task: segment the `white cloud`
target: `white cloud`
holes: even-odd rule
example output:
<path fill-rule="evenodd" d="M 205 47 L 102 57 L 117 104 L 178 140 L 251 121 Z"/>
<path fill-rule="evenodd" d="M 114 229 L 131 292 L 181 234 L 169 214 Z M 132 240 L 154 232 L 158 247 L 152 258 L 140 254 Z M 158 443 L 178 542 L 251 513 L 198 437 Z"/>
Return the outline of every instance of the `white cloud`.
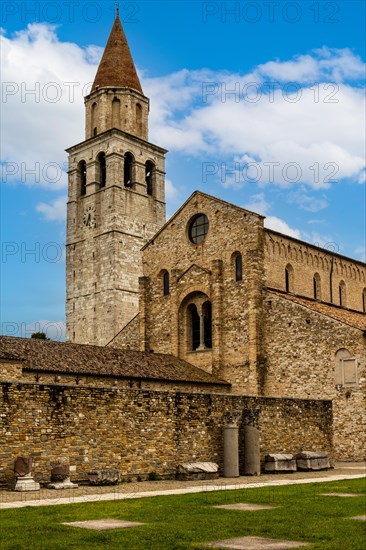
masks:
<path fill-rule="evenodd" d="M 66 221 L 67 196 L 61 196 L 48 203 L 40 203 L 36 206 L 36 210 L 42 214 L 47 221 Z"/>
<path fill-rule="evenodd" d="M 67 160 L 64 149 L 83 139 L 84 118 L 83 91 L 95 76 L 96 64 L 102 50 L 92 45 L 84 49 L 75 44 L 58 41 L 55 27 L 45 24 L 30 24 L 25 30 L 18 32 L 11 38 L 1 35 L 2 67 L 2 132 L 6 139 L 2 139 L 3 182 L 17 182 L 29 185 L 35 185 L 56 190 L 67 186 Z"/>
<path fill-rule="evenodd" d="M 314 213 L 324 209 L 328 207 L 328 201 L 324 195 L 320 196 L 320 197 L 314 194 L 310 195 L 303 189 L 297 192 L 291 193 L 288 198 L 288 202 L 292 204 L 296 204 L 302 209 Z"/>
<path fill-rule="evenodd" d="M 298 239 L 302 238 L 300 230 L 291 228 L 285 221 L 275 216 L 269 216 L 265 218 L 264 224 L 267 228 L 293 237 Z"/>
<path fill-rule="evenodd" d="M 267 202 L 265 198 L 264 193 L 260 193 L 255 195 L 251 196 L 251 201 L 245 204 L 244 207 L 246 209 L 253 212 L 258 213 L 265 216 L 271 206 L 269 202 Z"/>
<path fill-rule="evenodd" d="M 364 67 L 360 59 L 348 49 L 337 50 L 324 48 L 284 61 L 270 61 L 255 68 L 251 74 L 236 74 L 205 69 L 192 71 L 185 69 L 163 77 L 151 78 L 142 71 L 143 88 L 151 100 L 150 139 L 172 150 L 205 159 L 212 158 L 219 164 L 229 161 L 239 162 L 239 184 L 236 178 L 215 178 L 226 186 L 245 185 L 248 159 L 257 165 L 257 182 L 261 185 L 272 183 L 290 188 L 299 183 L 315 189 L 331 187 L 333 179 L 353 178 L 362 182 L 365 178 L 364 91 L 359 85 L 350 85 L 354 80 L 362 78 Z M 2 163 L 7 162 L 4 181 L 16 181 L 29 185 L 34 184 L 55 190 L 66 187 L 66 156 L 64 148 L 83 140 L 84 115 L 83 92 L 93 79 L 102 50 L 92 45 L 84 48 L 58 39 L 55 27 L 44 24 L 33 24 L 11 37 L 1 36 L 3 89 L 3 130 L 5 136 Z M 49 177 L 46 169 L 52 163 L 59 166 L 60 178 Z M 297 98 L 285 91 L 287 81 L 297 83 Z M 250 82 L 258 94 L 258 102 L 253 102 L 253 93 L 246 87 Z M 39 166 L 40 177 L 29 174 L 37 162 Z M 268 80 L 277 82 L 276 89 L 267 89 Z M 229 90 L 238 91 L 233 96 Z"/>

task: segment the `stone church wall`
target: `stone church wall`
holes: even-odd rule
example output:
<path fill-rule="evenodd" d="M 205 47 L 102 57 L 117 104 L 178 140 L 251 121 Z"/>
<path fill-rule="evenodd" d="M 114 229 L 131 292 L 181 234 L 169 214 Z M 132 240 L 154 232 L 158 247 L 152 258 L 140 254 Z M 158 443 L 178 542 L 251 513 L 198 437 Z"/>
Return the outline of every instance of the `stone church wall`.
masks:
<path fill-rule="evenodd" d="M 266 353 L 265 376 L 265 395 L 300 398 L 328 399 L 333 401 L 333 419 L 335 458 L 345 460 L 366 460 L 366 339 L 362 332 L 273 294 L 269 294 L 266 303 L 266 319 L 265 342 Z M 337 350 L 348 349 L 351 357 L 357 360 L 357 384 L 337 384 L 335 372 Z"/>
<path fill-rule="evenodd" d="M 290 292 L 309 297 L 314 299 L 314 274 L 319 278 L 318 299 L 340 305 L 339 288 L 340 283 L 344 282 L 343 306 L 363 312 L 366 305 L 366 266 L 361 262 L 343 257 L 337 254 L 333 254 L 333 269 L 332 267 L 332 255 L 329 250 L 317 247 L 301 241 L 266 230 L 265 255 L 266 283 L 267 287 L 285 290 L 285 270 L 288 265 L 293 271 L 290 283 Z M 331 301 L 330 288 L 331 268 L 332 270 L 332 299 Z"/>
<path fill-rule="evenodd" d="M 116 347 L 114 348 L 133 350 L 140 351 L 140 323 L 139 314 L 137 314 L 116 336 L 112 341 L 107 344 L 108 347 Z"/>
<path fill-rule="evenodd" d="M 261 450 L 262 457 L 269 452 L 295 453 L 303 449 L 332 451 L 332 407 L 329 401 L 321 401 L 260 398 L 220 394 L 197 394 L 181 392 L 88 387 L 75 386 L 71 387 L 54 384 L 38 384 L 1 382 L 0 387 L 0 435 L 1 439 L 0 458 L 0 478 L 7 481 L 11 478 L 14 459 L 19 456 L 33 455 L 35 477 L 41 481 L 49 480 L 51 466 L 61 457 L 67 457 L 74 468 L 73 479 L 83 479 L 91 468 L 116 467 L 126 476 L 145 476 L 154 470 L 161 475 L 174 475 L 178 462 L 195 460 L 218 462 L 222 470 L 223 463 L 223 448 L 221 419 L 224 411 L 260 408 Z"/>
<path fill-rule="evenodd" d="M 183 359 L 196 366 L 230 381 L 235 392 L 255 394 L 257 390 L 256 362 L 261 353 L 261 310 L 260 305 L 264 282 L 263 253 L 263 217 L 198 192 L 182 208 L 178 213 L 145 249 L 143 254 L 144 276 L 140 284 L 140 320 L 142 324 L 141 342 L 145 344 L 145 349 L 161 353 L 170 353 Z M 212 303 L 212 350 L 193 350 L 190 345 L 188 304 L 208 300 Z M 207 216 L 210 224 L 206 239 L 201 244 L 193 244 L 188 237 L 188 229 L 190 222 L 200 212 Z M 243 280 L 235 281 L 235 256 L 241 253 L 243 266 Z M 169 272 L 170 290 L 168 295 L 163 295 L 163 272 Z"/>

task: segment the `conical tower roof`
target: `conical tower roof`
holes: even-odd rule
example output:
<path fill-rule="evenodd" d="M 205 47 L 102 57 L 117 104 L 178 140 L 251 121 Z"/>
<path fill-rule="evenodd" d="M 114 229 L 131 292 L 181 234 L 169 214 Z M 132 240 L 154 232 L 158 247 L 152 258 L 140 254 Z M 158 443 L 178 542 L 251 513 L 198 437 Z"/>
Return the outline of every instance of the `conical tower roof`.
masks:
<path fill-rule="evenodd" d="M 118 13 L 117 13 L 108 41 L 101 60 L 98 69 L 92 88 L 92 92 L 96 90 L 97 86 L 102 87 L 110 86 L 115 87 L 126 87 L 134 89 L 143 94 L 141 86 L 132 57 L 122 25 Z"/>

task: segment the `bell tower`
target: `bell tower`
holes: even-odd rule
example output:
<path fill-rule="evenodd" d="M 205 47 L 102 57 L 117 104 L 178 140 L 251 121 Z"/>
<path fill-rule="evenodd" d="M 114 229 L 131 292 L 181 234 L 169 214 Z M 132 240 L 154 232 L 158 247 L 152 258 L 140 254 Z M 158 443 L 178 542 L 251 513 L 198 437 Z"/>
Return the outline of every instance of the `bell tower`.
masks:
<path fill-rule="evenodd" d="M 106 345 L 138 312 L 138 279 L 142 274 L 142 259 L 141 248 L 165 223 L 165 150 L 148 141 L 149 100 L 143 93 L 122 25 L 117 11 L 114 23 L 90 93 L 85 99 L 86 122 L 85 141 L 67 149 L 69 156 L 66 262 L 66 310 L 67 340 L 75 343 Z"/>

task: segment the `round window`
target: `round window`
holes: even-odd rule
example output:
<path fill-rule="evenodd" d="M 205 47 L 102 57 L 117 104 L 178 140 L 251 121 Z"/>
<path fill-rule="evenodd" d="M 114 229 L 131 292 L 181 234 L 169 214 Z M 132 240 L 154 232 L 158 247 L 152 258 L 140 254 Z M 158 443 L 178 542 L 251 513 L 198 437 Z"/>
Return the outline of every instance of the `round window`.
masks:
<path fill-rule="evenodd" d="M 191 221 L 189 225 L 189 238 L 192 243 L 198 244 L 204 241 L 209 229 L 209 220 L 205 214 L 197 214 Z"/>

